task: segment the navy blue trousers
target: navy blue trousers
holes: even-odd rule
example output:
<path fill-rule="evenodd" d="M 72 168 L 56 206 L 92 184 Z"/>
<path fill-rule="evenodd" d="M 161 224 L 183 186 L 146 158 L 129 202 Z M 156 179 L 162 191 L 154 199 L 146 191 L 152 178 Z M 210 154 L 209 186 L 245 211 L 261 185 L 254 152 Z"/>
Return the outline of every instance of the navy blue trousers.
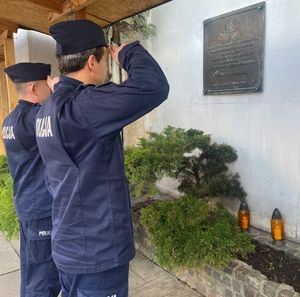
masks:
<path fill-rule="evenodd" d="M 59 274 L 62 287 L 62 297 L 128 297 L 128 283 L 129 263 L 109 270 L 97 273 L 91 274 L 72 274 L 59 271 Z"/>
<path fill-rule="evenodd" d="M 21 290 L 20 297 L 57 297 L 60 291 L 60 286 L 58 272 L 52 258 L 51 251 L 51 234 L 52 226 L 51 218 L 52 217 L 29 221 L 20 221 L 20 251 L 21 273 Z"/>

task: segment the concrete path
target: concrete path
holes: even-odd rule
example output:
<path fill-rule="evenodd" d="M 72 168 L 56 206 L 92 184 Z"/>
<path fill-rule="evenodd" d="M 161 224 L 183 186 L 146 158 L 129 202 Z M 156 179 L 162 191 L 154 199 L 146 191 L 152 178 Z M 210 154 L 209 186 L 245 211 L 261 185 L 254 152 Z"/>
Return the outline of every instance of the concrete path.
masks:
<path fill-rule="evenodd" d="M 159 267 L 154 264 L 142 255 L 138 253 L 131 263 L 130 268 L 129 291 L 129 297 L 161 297 L 165 296 L 176 297 L 199 297 L 201 296 L 173 277 Z M 0 297 L 19 297 L 19 285 L 20 281 L 19 270 L 19 241 L 7 241 L 0 232 Z"/>

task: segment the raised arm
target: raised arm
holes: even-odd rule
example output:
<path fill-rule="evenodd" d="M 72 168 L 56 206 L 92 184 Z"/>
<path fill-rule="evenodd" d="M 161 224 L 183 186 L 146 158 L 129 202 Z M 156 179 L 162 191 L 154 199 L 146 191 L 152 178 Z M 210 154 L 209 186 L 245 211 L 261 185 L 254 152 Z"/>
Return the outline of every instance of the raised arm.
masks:
<path fill-rule="evenodd" d="M 119 131 L 120 129 L 141 117 L 152 110 L 166 100 L 169 92 L 169 86 L 166 78 L 162 70 L 158 64 L 154 59 L 138 42 L 135 42 L 124 46 L 118 54 L 120 64 L 128 72 L 128 79 L 120 84 L 111 83 L 100 86 L 87 86 L 82 89 L 76 99 L 83 116 L 87 119 L 93 127 L 97 136 L 102 137 L 113 132 Z"/>

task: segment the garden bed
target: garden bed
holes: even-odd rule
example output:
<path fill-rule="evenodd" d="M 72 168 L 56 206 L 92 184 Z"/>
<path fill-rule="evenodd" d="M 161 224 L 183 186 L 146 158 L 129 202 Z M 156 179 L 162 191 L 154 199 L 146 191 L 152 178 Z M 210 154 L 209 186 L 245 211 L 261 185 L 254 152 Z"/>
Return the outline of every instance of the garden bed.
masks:
<path fill-rule="evenodd" d="M 279 250 L 274 247 L 265 244 L 257 240 L 252 240 L 256 247 L 256 251 L 253 253 L 248 255 L 248 258 L 243 261 L 252 266 L 253 268 L 258 270 L 268 277 L 269 280 L 274 281 L 280 283 L 285 283 L 293 287 L 296 291 L 300 293 L 300 259 L 292 254 L 287 252 L 287 249 L 283 250 Z"/>
<path fill-rule="evenodd" d="M 300 295 L 294 289 L 299 290 L 299 281 L 297 282 L 297 277 L 299 279 L 299 262 L 285 251 L 279 251 L 261 243 L 257 240 L 254 240 L 258 250 L 248 257 L 247 263 L 239 260 L 235 260 L 224 269 L 218 269 L 205 264 L 202 268 L 192 269 L 181 268 L 168 271 L 182 281 L 186 282 L 190 286 L 205 296 L 210 297 L 234 297 L 232 296 L 245 297 L 300 297 Z M 155 262 L 155 248 L 149 244 L 149 237 L 140 222 L 140 218 L 141 208 L 153 203 L 153 201 L 133 202 L 133 224 L 135 236 L 136 247 L 140 252 Z M 286 246 L 282 249 L 286 250 Z"/>

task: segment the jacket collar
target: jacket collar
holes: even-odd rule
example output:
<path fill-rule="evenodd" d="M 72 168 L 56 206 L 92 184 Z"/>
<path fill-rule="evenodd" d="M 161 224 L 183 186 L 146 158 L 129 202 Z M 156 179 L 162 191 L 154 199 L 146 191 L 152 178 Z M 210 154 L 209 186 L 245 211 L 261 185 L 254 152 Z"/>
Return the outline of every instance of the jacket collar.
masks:
<path fill-rule="evenodd" d="M 55 90 L 60 87 L 74 89 L 76 89 L 79 85 L 84 84 L 80 81 L 63 75 L 60 78 L 59 82 L 54 86 L 54 90 Z"/>
<path fill-rule="evenodd" d="M 32 105 L 36 104 L 29 101 L 23 99 L 19 99 L 18 103 L 20 104 L 24 104 L 30 106 L 34 106 Z"/>

